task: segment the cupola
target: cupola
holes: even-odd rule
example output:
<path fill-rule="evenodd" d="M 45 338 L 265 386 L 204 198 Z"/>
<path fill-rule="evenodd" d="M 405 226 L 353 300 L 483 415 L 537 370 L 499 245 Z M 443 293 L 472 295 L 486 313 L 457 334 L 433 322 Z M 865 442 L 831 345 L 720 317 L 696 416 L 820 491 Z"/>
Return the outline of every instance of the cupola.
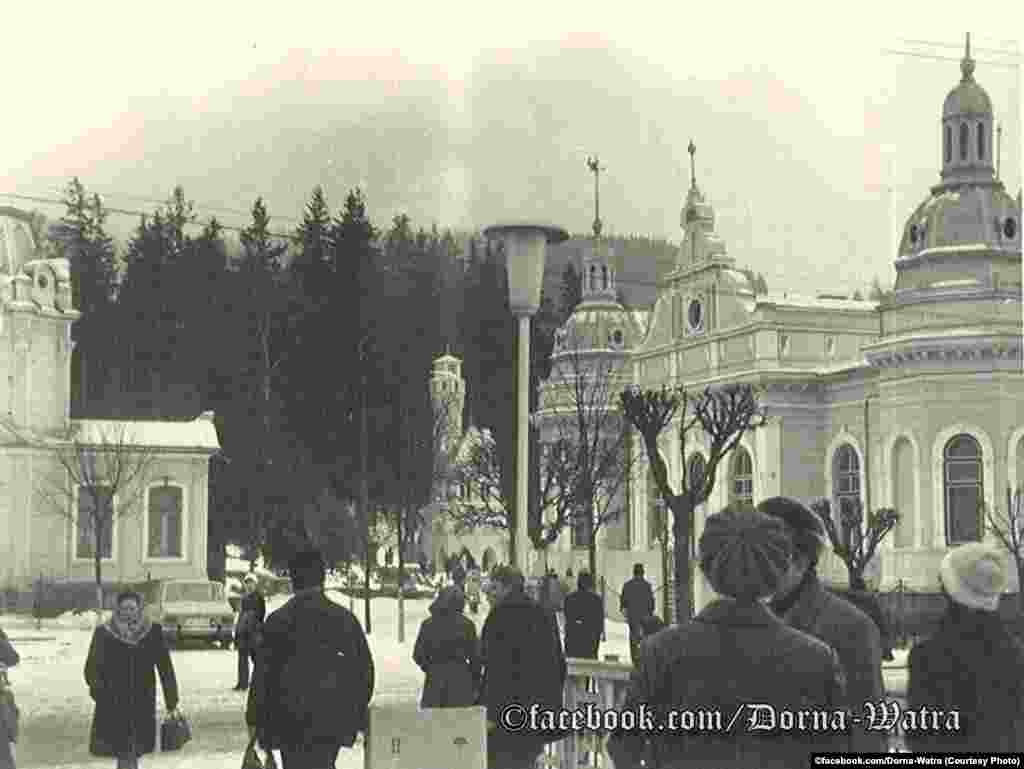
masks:
<path fill-rule="evenodd" d="M 992 103 L 987 93 L 974 78 L 975 64 L 970 51 L 970 33 L 966 37 L 965 53 L 961 63 L 961 80 L 945 98 L 942 115 L 942 166 L 941 177 L 944 183 L 952 183 L 990 181 L 994 179 L 993 114 Z"/>

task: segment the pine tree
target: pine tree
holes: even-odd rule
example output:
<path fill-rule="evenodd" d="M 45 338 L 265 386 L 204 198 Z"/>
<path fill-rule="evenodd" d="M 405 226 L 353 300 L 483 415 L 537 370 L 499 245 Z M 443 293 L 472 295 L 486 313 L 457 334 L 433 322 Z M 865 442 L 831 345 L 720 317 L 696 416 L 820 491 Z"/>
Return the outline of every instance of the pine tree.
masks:
<path fill-rule="evenodd" d="M 582 300 L 582 291 L 581 276 L 570 259 L 563 272 L 561 285 L 560 300 L 558 309 L 563 323 L 571 315 L 576 306 Z"/>
<path fill-rule="evenodd" d="M 321 186 L 316 186 L 305 209 L 302 224 L 297 227 L 294 239 L 297 252 L 290 268 L 297 277 L 303 294 L 317 306 L 323 302 L 330 285 L 330 277 L 334 270 L 335 255 L 334 242 L 334 228 L 326 199 Z"/>

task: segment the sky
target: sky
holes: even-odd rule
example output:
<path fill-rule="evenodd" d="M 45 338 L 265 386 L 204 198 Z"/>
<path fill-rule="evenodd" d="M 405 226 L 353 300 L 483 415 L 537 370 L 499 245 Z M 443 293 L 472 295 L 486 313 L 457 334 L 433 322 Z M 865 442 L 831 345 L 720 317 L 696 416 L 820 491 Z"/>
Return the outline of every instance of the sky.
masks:
<path fill-rule="evenodd" d="M 585 158 L 596 153 L 602 162 L 601 215 L 607 233 L 634 233 L 680 240 L 679 214 L 691 173 L 687 144 L 694 139 L 696 181 L 716 208 L 718 229 L 739 264 L 765 274 L 771 288 L 807 292 L 858 288 L 876 275 L 891 283 L 898 232 L 939 176 L 939 119 L 944 96 L 958 81 L 965 32 L 972 34 L 977 80 L 989 91 L 1002 130 L 1001 175 L 1012 195 L 1021 185 L 1021 11 L 1012 0 L 977 3 L 705 3 L 544 3 L 528 0 L 502 5 L 437 1 L 433 3 L 307 3 L 300 5 L 180 2 L 163 7 L 158 18 L 126 3 L 18 5 L 5 11 L 6 35 L 0 58 L 6 72 L 4 126 L 0 134 L 0 193 L 54 198 L 74 174 L 111 206 L 150 211 L 180 183 L 200 214 L 240 226 L 257 195 L 265 197 L 275 230 L 292 231 L 314 186 L 322 184 L 332 209 L 339 210 L 349 189 L 359 184 L 379 227 L 403 211 L 418 225 L 477 229 L 502 220 L 542 219 L 584 233 L 593 219 L 593 180 Z M 59 215 L 60 208 L 0 197 L 3 203 Z M 110 221 L 115 233 L 127 236 L 137 220 L 121 216 Z M 951 57 L 950 61 L 891 53 L 887 50 Z"/>

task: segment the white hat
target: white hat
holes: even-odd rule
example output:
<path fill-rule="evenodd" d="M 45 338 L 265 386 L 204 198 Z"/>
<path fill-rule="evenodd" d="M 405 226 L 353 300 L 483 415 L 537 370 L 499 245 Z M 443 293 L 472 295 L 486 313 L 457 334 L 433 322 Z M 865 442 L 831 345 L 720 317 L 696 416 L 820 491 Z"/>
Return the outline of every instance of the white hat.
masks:
<path fill-rule="evenodd" d="M 997 612 L 1001 595 L 1008 585 L 1008 569 L 1005 554 L 992 545 L 981 543 L 969 543 L 954 548 L 943 558 L 940 568 L 940 580 L 946 591 L 955 602 L 969 608 Z"/>

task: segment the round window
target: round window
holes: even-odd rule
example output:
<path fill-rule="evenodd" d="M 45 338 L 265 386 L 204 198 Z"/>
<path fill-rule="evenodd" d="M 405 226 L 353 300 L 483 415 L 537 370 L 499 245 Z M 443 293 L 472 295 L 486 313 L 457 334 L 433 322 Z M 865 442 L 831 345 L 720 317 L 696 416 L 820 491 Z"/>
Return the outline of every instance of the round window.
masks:
<path fill-rule="evenodd" d="M 616 330 L 613 334 L 613 341 L 616 346 L 621 346 L 623 343 L 623 334 L 621 330 Z"/>
<path fill-rule="evenodd" d="M 37 282 L 40 289 L 46 289 L 48 284 L 47 279 L 45 275 L 40 275 Z"/>
<path fill-rule="evenodd" d="M 919 237 L 919 229 L 917 224 L 912 224 L 910 228 L 909 234 L 910 240 L 912 244 L 916 244 Z"/>
<path fill-rule="evenodd" d="M 688 307 L 688 321 L 691 329 L 697 329 L 701 328 L 703 321 L 703 308 L 701 302 L 698 300 L 692 300 Z"/>
<path fill-rule="evenodd" d="M 1003 230 L 1004 234 L 1007 238 L 1012 239 L 1015 237 L 1017 231 L 1016 222 L 1013 217 L 1009 217 L 1004 221 Z"/>

